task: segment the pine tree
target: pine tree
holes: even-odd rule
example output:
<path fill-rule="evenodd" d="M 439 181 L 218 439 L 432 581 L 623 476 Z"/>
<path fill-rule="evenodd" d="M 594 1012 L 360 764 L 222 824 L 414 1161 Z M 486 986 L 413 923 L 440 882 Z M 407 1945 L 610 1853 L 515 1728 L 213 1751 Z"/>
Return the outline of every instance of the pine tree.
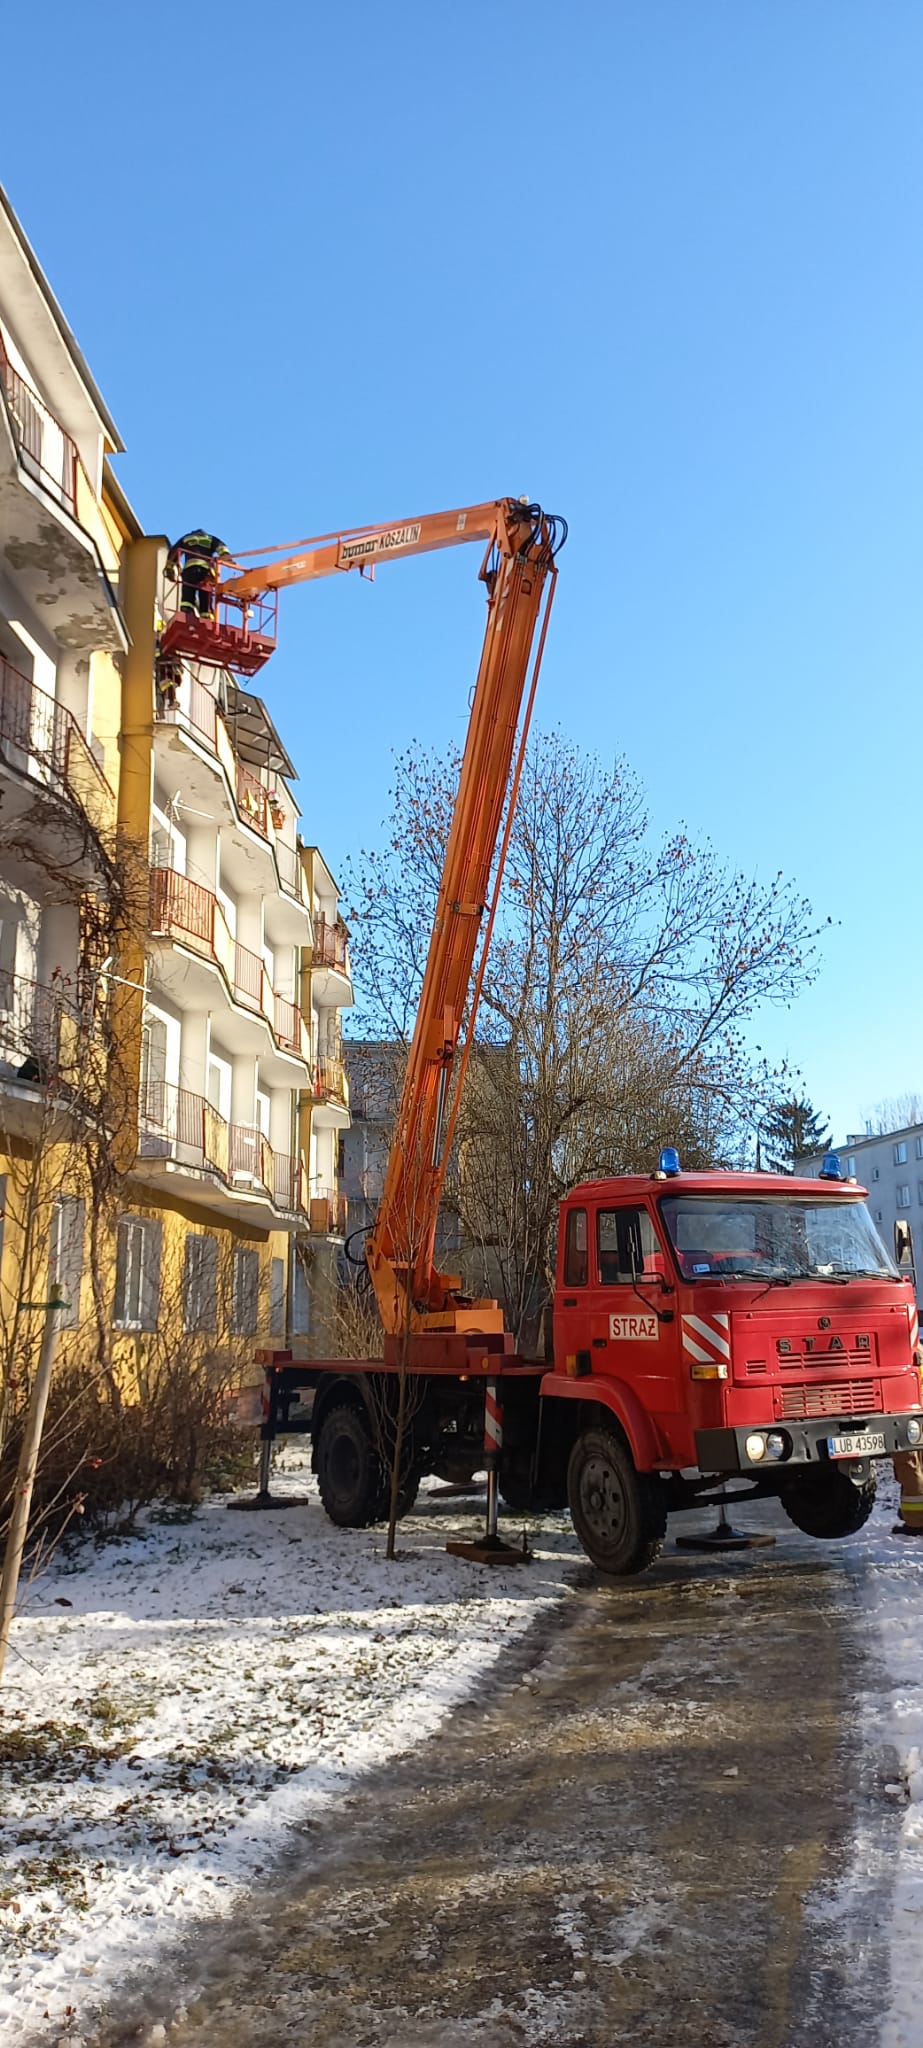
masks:
<path fill-rule="evenodd" d="M 774 1104 L 761 1124 L 760 1135 L 766 1145 L 766 1165 L 773 1171 L 794 1175 L 800 1161 L 825 1149 L 830 1141 L 830 1129 L 826 1119 L 816 1113 L 807 1096 Z"/>

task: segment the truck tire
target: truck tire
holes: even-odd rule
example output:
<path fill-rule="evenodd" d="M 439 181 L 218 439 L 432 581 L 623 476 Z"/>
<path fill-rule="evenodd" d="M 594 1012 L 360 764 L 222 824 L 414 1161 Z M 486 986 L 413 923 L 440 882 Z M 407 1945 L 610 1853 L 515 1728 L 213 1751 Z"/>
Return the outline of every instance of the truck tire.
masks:
<path fill-rule="evenodd" d="M 348 1403 L 330 1409 L 323 1419 L 316 1448 L 316 1469 L 321 1500 L 329 1518 L 338 1526 L 360 1528 L 368 1526 L 381 1518 L 383 1485 L 382 1464 L 367 1416 L 358 1406 Z"/>
<path fill-rule="evenodd" d="M 829 1467 L 802 1476 L 780 1494 L 781 1505 L 789 1519 L 802 1533 L 820 1540 L 830 1540 L 857 1533 L 869 1519 L 876 1500 L 876 1480 L 873 1472 L 857 1484 L 841 1468 Z"/>
<path fill-rule="evenodd" d="M 596 1428 L 581 1433 L 574 1444 L 568 1466 L 568 1497 L 573 1524 L 584 1550 L 599 1570 L 615 1576 L 627 1576 L 645 1571 L 659 1555 L 665 1534 L 667 1515 L 660 1481 L 638 1473 L 624 1444 L 609 1430 Z"/>

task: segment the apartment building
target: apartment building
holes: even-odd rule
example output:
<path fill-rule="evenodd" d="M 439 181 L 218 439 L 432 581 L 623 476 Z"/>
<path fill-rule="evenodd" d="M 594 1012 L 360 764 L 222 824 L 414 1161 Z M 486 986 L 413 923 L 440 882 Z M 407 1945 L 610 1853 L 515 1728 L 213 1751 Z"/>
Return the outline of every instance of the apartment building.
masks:
<path fill-rule="evenodd" d="M 910 1221 L 913 1230 L 918 1299 L 923 1300 L 923 1124 L 919 1123 L 882 1134 L 849 1134 L 837 1150 L 843 1170 L 867 1188 L 869 1210 L 886 1245 L 893 1251 L 895 1223 L 899 1220 Z M 819 1153 L 799 1163 L 799 1171 L 814 1177 L 819 1171 L 824 1155 Z"/>
<path fill-rule="evenodd" d="M 137 1380 L 157 1347 L 247 1362 L 256 1344 L 319 1331 L 318 1299 L 334 1272 L 346 1214 L 336 1190 L 337 1140 L 349 1119 L 340 1016 L 352 999 L 347 937 L 333 879 L 318 850 L 302 843 L 295 770 L 263 699 L 250 687 L 275 646 L 269 608 L 221 607 L 212 619 L 184 616 L 164 537 L 145 535 L 106 461 L 123 445 L 10 206 L 0 205 L 0 1164 L 18 1177 L 2 1268 L 6 1313 L 37 1288 L 23 1273 L 21 1226 L 40 1154 L 50 1189 L 41 1230 L 46 1276 L 68 1296 L 64 1322 L 76 1355 L 89 1314 L 106 1323 L 112 1368 Z"/>
<path fill-rule="evenodd" d="M 121 665 L 129 641 L 119 595 L 120 559 L 126 536 L 125 507 L 105 461 L 122 446 L 115 425 L 5 195 L 0 190 L 0 1159 L 3 1260 L 0 1308 L 21 1349 L 26 1337 L 21 1303 L 33 1295 L 47 1260 L 48 1232 L 78 1280 L 66 1320 L 75 1325 L 82 1315 L 76 1249 L 82 1242 L 90 1190 L 74 1184 L 73 1138 L 77 1105 L 97 1111 L 104 1056 L 102 954 L 93 952 L 92 933 L 104 930 L 113 881 L 120 763 Z M 38 1192 L 29 1162 L 39 1158 L 53 1208 L 37 1227 Z"/>

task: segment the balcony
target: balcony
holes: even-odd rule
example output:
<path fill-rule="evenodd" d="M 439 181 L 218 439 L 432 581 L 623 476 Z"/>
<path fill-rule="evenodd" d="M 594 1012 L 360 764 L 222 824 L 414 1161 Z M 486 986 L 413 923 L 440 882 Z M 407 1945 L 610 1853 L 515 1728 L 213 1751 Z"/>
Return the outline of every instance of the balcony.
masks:
<path fill-rule="evenodd" d="M 306 1213 L 305 1175 L 301 1161 L 273 1151 L 261 1129 L 227 1122 L 206 1098 L 171 1084 L 150 1081 L 141 1094 L 137 1169 L 144 1179 L 160 1184 L 179 1176 L 206 1177 L 222 1206 L 234 1208 L 237 1214 L 253 1216 L 255 1208 L 270 1206 L 279 1215 L 303 1217 Z"/>
<path fill-rule="evenodd" d="M 213 808 L 215 771 L 221 774 L 227 794 L 227 814 L 233 823 L 249 829 L 236 846 L 242 872 L 234 887 L 271 890 L 273 873 L 279 893 L 297 903 L 299 915 L 292 917 L 281 936 L 297 945 L 306 942 L 307 891 L 298 850 L 280 836 L 283 827 L 270 790 L 236 753 L 230 732 L 214 694 L 186 670 L 178 687 L 158 686 L 156 712 L 157 725 L 189 736 L 213 758 L 208 767 L 191 747 L 184 747 L 183 794 L 199 806 Z M 264 843 L 265 852 L 258 850 L 248 833 Z"/>
<path fill-rule="evenodd" d="M 313 1092 L 315 1100 L 335 1102 L 348 1110 L 349 1104 L 349 1085 L 345 1067 L 340 1059 L 323 1055 L 317 1062 L 315 1067 Z"/>
<path fill-rule="evenodd" d="M 4 820 L 16 845 L 15 820 L 22 820 L 20 836 L 25 856 L 30 852 L 51 854 L 56 868 L 83 882 L 98 874 L 115 826 L 115 797 L 74 715 L 56 699 L 36 688 L 31 679 L 0 655 L 0 781 L 3 785 Z M 2 773 L 3 767 L 11 773 L 9 781 Z"/>
<path fill-rule="evenodd" d="M 336 1191 L 319 1190 L 312 1193 L 308 1204 L 308 1226 L 311 1234 L 343 1237 L 347 1233 L 348 1209 L 346 1196 Z"/>
<path fill-rule="evenodd" d="M 4 1092 L 3 1127 L 8 1135 L 32 1136 L 53 1110 L 87 1118 L 98 1114 L 105 1101 L 108 1078 L 108 1049 L 100 980 L 61 975 L 44 982 L 0 972 L 0 1086 Z M 45 1108 L 35 1106 L 38 1095 Z"/>
<path fill-rule="evenodd" d="M 329 1056 L 321 1056 L 317 1061 L 313 1073 L 311 1091 L 312 1115 L 316 1128 L 345 1129 L 349 1123 L 349 1082 L 341 1059 Z"/>
<path fill-rule="evenodd" d="M 0 338 L 0 550 L 20 591 L 62 645 L 81 650 L 100 648 L 124 651 L 127 641 L 115 594 L 118 560 L 99 505 L 75 445 L 32 385 L 13 367 Z"/>
<path fill-rule="evenodd" d="M 310 1059 L 310 1041 L 307 1026 L 296 1004 L 274 992 L 263 959 L 235 940 L 218 897 L 202 885 L 170 869 L 156 867 L 151 872 L 150 924 L 152 937 L 163 937 L 198 954 L 221 974 L 232 1002 L 256 1017 L 267 1027 L 278 1049 L 307 1065 Z M 249 1038 L 237 1044 L 230 1042 L 230 1050 L 260 1050 Z M 291 1081 L 290 1072 L 281 1078 Z"/>
<path fill-rule="evenodd" d="M 330 922 L 320 913 L 315 915 L 312 957 L 312 992 L 316 1001 L 323 1006 L 338 1005 L 343 1002 L 352 1003 L 352 988 L 347 926 L 340 918 Z"/>
<path fill-rule="evenodd" d="M 271 836 L 268 792 L 258 777 L 239 760 L 236 765 L 236 786 L 237 806 L 240 817 L 269 842 Z"/>

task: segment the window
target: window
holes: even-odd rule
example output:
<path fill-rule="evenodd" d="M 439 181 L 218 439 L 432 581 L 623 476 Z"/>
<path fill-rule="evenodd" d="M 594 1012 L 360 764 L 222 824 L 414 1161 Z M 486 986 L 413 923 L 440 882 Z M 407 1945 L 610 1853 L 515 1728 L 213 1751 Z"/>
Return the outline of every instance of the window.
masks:
<path fill-rule="evenodd" d="M 650 1273 L 654 1270 L 653 1261 L 659 1247 L 651 1220 L 646 1210 L 641 1208 L 622 1208 L 600 1211 L 597 1218 L 597 1239 L 600 1285 L 631 1283 L 645 1272 Z"/>
<path fill-rule="evenodd" d="M 663 1197 L 660 1209 L 685 1276 L 694 1279 L 714 1274 L 729 1282 L 739 1276 L 791 1281 L 857 1273 L 893 1278 L 895 1269 L 889 1253 L 878 1237 L 864 1204 L 856 1199 L 830 1196 L 819 1202 L 812 1197 L 714 1196 L 683 1195 Z"/>
<path fill-rule="evenodd" d="M 119 1220 L 116 1261 L 116 1284 L 113 1320 L 116 1327 L 137 1330 L 153 1330 L 157 1326 L 159 1306 L 162 1226 L 158 1221 L 126 1215 Z"/>
<path fill-rule="evenodd" d="M 232 1332 L 236 1335 L 247 1336 L 256 1334 L 258 1323 L 259 1281 L 259 1254 L 256 1250 L 236 1248 L 234 1254 Z"/>
<path fill-rule="evenodd" d="M 878 1167 L 873 1167 L 872 1179 L 877 1182 L 880 1178 L 880 1171 Z"/>
<path fill-rule="evenodd" d="M 190 1233 L 186 1235 L 183 1291 L 184 1325 L 186 1332 L 215 1332 L 217 1328 L 217 1289 L 218 1243 L 214 1237 Z"/>
<path fill-rule="evenodd" d="M 569 1287 L 586 1285 L 588 1277 L 588 1246 L 587 1213 L 585 1209 L 575 1209 L 568 1212 L 566 1227 L 563 1285 Z"/>
<path fill-rule="evenodd" d="M 142 1032 L 141 1061 L 141 1095 L 142 1115 L 146 1120 L 159 1126 L 165 1122 L 166 1102 L 167 1046 L 168 1035 L 165 1019 L 149 1015 L 145 1020 Z"/>
<path fill-rule="evenodd" d="M 897 1189 L 897 1206 L 900 1208 L 910 1207 L 911 1193 L 909 1184 L 900 1184 Z"/>
<path fill-rule="evenodd" d="M 309 1252 L 306 1246 L 294 1244 L 292 1251 L 291 1299 L 290 1310 L 292 1335 L 306 1336 L 310 1333 L 311 1313 L 309 1265 Z"/>
<path fill-rule="evenodd" d="M 0 1011 L 9 1011 L 13 1008 L 19 922 L 13 903 L 5 902 L 4 915 L 0 923 Z"/>
<path fill-rule="evenodd" d="M 281 1258 L 272 1258 L 270 1269 L 270 1334 L 275 1337 L 285 1337 L 285 1261 Z"/>
<path fill-rule="evenodd" d="M 915 1143 L 915 1155 L 918 1160 L 923 1160 L 923 1136 L 917 1136 Z"/>
<path fill-rule="evenodd" d="M 855 1156 L 849 1156 L 847 1159 L 847 1173 L 849 1177 L 857 1178 L 857 1169 Z"/>
<path fill-rule="evenodd" d="M 907 1159 L 907 1146 L 905 1141 L 901 1141 L 894 1144 L 893 1151 L 894 1165 L 900 1165 L 906 1163 Z"/>
<path fill-rule="evenodd" d="M 58 1328 L 76 1328 L 79 1322 L 85 1222 L 85 1205 L 82 1199 L 61 1194 L 55 1201 L 52 1211 L 49 1246 L 49 1294 L 59 1292 L 65 1304 L 58 1317 Z"/>

